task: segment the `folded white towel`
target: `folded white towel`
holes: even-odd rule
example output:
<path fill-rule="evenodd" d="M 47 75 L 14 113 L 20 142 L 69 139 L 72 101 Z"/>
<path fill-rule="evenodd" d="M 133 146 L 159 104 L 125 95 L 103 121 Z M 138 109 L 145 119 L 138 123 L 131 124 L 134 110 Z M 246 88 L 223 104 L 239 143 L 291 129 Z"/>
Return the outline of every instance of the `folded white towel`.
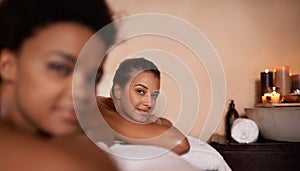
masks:
<path fill-rule="evenodd" d="M 236 141 L 240 143 L 249 143 L 256 142 L 257 139 L 259 134 L 259 129 L 257 125 L 253 120 L 244 118 L 237 118 L 233 123 L 231 130 L 231 137 Z"/>

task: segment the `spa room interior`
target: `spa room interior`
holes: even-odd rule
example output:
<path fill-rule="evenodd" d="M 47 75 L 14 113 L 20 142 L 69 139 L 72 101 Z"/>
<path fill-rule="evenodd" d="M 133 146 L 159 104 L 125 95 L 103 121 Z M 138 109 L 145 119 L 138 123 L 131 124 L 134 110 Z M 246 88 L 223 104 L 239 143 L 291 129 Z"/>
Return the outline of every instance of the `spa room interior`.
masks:
<path fill-rule="evenodd" d="M 219 166 L 209 166 L 206 159 L 205 152 L 199 156 L 199 163 L 204 163 L 200 168 L 206 170 L 252 170 L 300 170 L 300 33 L 300 0 L 229 0 L 225 1 L 209 0 L 148 0 L 106 0 L 114 13 L 114 18 L 118 23 L 122 40 L 109 53 L 105 66 L 104 75 L 98 88 L 98 95 L 105 96 L 110 96 L 113 75 L 119 63 L 126 58 L 137 57 L 143 57 L 153 61 L 161 70 L 161 90 L 153 113 L 169 119 L 176 127 L 186 135 L 205 143 L 226 165 L 225 169 L 219 169 Z M 142 30 L 136 33 L 130 29 Z"/>

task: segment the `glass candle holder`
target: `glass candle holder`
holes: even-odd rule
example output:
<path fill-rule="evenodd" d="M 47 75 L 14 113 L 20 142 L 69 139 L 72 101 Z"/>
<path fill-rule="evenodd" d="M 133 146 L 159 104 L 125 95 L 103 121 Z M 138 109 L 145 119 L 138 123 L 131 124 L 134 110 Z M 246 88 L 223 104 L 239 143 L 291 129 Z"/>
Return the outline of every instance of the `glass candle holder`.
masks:
<path fill-rule="evenodd" d="M 280 103 L 280 93 L 276 92 L 278 91 L 278 88 L 276 87 L 271 87 L 268 92 L 264 93 L 264 95 L 262 97 L 262 103 Z"/>

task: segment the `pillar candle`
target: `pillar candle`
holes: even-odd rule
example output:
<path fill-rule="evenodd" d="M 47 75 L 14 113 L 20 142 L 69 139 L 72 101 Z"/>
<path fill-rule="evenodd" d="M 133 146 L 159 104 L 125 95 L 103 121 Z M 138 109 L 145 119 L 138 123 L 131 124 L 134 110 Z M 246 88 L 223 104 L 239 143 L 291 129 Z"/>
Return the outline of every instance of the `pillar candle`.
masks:
<path fill-rule="evenodd" d="M 265 71 L 260 73 L 261 85 L 261 96 L 265 95 L 263 94 L 267 92 L 269 88 L 273 87 L 273 72 L 271 72 L 267 69 L 265 69 Z"/>
<path fill-rule="evenodd" d="M 291 92 L 291 84 L 290 71 L 290 67 L 288 66 L 279 66 L 275 67 L 275 86 L 279 88 L 278 92 L 279 92 L 282 97 L 285 95 L 290 94 Z"/>

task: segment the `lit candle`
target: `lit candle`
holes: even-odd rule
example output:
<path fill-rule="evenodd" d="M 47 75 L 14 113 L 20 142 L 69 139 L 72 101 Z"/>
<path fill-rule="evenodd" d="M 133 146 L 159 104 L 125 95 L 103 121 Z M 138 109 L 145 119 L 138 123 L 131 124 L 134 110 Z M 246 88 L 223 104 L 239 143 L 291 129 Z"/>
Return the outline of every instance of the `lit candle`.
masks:
<path fill-rule="evenodd" d="M 265 96 L 262 96 L 262 103 L 268 103 L 267 96 L 263 95 Z"/>
<path fill-rule="evenodd" d="M 278 93 L 274 94 L 272 94 L 271 99 L 271 103 L 279 103 L 280 101 L 280 94 Z"/>
<path fill-rule="evenodd" d="M 275 86 L 279 88 L 278 92 L 283 96 L 291 93 L 291 84 L 290 71 L 290 67 L 288 66 L 277 66 L 275 69 Z"/>
<path fill-rule="evenodd" d="M 267 93 L 265 93 L 263 97 L 262 95 L 262 103 L 279 103 L 280 101 L 280 94 L 275 91 L 275 89 L 272 90 L 274 91 Z M 276 87 L 271 87 L 274 88 Z"/>
<path fill-rule="evenodd" d="M 260 73 L 261 85 L 261 95 L 265 95 L 263 94 L 266 93 L 272 86 L 273 88 L 273 72 L 271 72 L 267 69 L 265 69 L 265 71 Z"/>

